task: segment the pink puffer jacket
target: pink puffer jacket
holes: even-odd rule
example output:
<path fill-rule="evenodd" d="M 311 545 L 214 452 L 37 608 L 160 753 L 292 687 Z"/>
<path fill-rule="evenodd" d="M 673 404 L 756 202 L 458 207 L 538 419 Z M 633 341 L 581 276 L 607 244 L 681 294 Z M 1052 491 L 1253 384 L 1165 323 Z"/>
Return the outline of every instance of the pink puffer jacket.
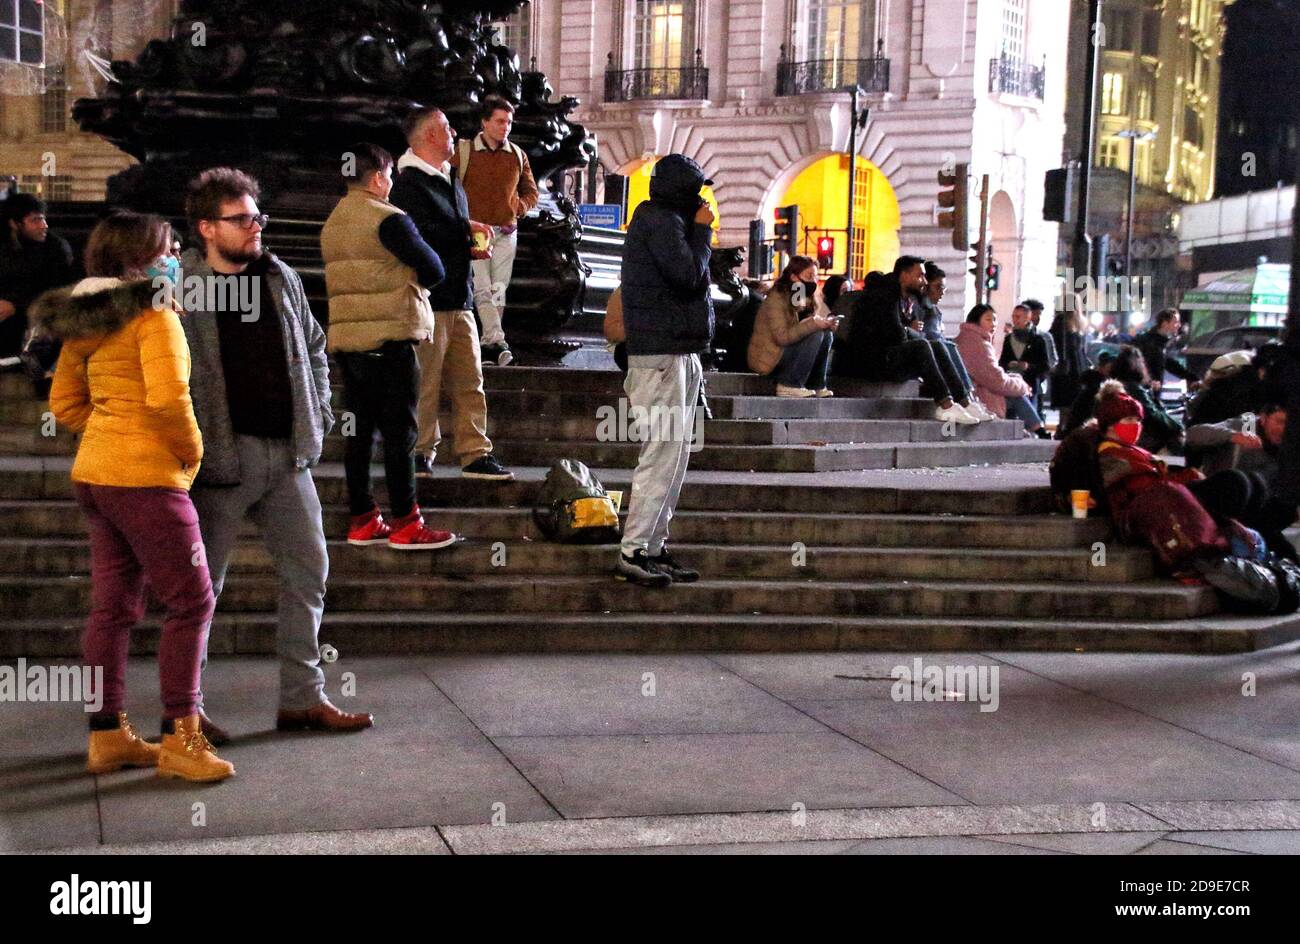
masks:
<path fill-rule="evenodd" d="M 955 342 L 975 389 L 975 394 L 987 408 L 1001 417 L 1006 418 L 1006 398 L 1027 396 L 1030 392 L 1028 384 L 1018 375 L 1008 373 L 1000 367 L 993 347 L 991 335 L 975 323 L 962 323 Z"/>

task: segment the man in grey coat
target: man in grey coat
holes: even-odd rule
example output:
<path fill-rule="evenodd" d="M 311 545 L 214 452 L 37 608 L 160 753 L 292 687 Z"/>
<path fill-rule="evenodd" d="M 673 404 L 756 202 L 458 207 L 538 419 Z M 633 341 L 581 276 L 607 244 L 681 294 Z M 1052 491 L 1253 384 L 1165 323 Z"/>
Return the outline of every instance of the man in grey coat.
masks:
<path fill-rule="evenodd" d="M 250 176 L 231 168 L 212 168 L 191 183 L 186 202 L 191 234 L 201 241 L 202 251 L 190 250 L 183 256 L 178 297 L 185 307 L 184 326 L 192 358 L 191 396 L 206 451 L 192 491 L 214 590 L 219 598 L 242 521 L 249 516 L 257 525 L 280 579 L 276 645 L 280 657 L 279 730 L 353 731 L 371 726 L 371 715 L 342 712 L 325 697 L 318 640 L 329 563 L 321 507 L 310 469 L 320 458 L 324 439 L 334 424 L 324 333 L 312 315 L 298 273 L 261 247 L 261 233 L 268 219 L 258 211 L 259 186 Z M 203 714 L 204 733 L 216 744 L 228 737 Z"/>

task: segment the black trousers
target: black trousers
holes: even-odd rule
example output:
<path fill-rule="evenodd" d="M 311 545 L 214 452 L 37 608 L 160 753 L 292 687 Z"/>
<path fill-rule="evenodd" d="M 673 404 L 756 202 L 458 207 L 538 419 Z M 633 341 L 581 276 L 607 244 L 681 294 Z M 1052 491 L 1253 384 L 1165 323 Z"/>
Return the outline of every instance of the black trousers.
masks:
<path fill-rule="evenodd" d="M 370 476 L 375 431 L 379 432 L 383 441 L 384 462 L 391 513 L 394 518 L 408 515 L 415 504 L 415 480 L 411 454 L 416 441 L 420 370 L 413 341 L 391 341 L 370 352 L 341 352 L 334 354 L 343 378 L 343 398 L 346 414 L 339 418 L 345 437 L 344 463 L 351 515 L 356 516 L 370 511 L 375 505 Z"/>
<path fill-rule="evenodd" d="M 887 350 L 884 355 L 884 363 L 887 371 L 894 375 L 904 377 L 920 377 L 922 384 L 922 394 L 938 402 L 948 398 L 961 401 L 967 397 L 968 391 L 944 341 L 908 340 Z"/>
<path fill-rule="evenodd" d="M 1264 537 L 1269 549 L 1282 556 L 1296 560 L 1296 551 L 1281 531 L 1291 523 L 1283 519 L 1278 519 L 1267 480 L 1259 473 L 1246 473 L 1239 470 L 1223 470 L 1199 481 L 1187 484 L 1188 489 L 1213 516 L 1232 518 L 1257 531 Z"/>

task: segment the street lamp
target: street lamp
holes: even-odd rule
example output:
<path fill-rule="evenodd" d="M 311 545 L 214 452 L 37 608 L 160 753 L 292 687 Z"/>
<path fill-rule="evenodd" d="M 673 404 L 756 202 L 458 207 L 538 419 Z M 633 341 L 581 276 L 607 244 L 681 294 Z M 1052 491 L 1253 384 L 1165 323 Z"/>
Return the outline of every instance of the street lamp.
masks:
<path fill-rule="evenodd" d="M 864 126 L 869 115 L 869 109 L 864 109 L 859 115 L 858 106 L 859 97 L 865 91 L 856 83 L 850 86 L 846 86 L 840 90 L 850 94 L 851 107 L 850 120 L 850 133 L 848 145 L 848 160 L 849 175 L 847 221 L 846 258 L 845 274 L 851 281 L 853 277 L 854 225 L 854 207 L 856 196 L 856 165 L 858 133 L 860 126 Z"/>
<path fill-rule="evenodd" d="M 1125 277 L 1131 276 L 1132 264 L 1132 246 L 1135 210 L 1136 184 L 1136 145 L 1138 141 L 1153 140 L 1157 135 L 1155 131 L 1140 132 L 1134 129 L 1119 131 L 1114 137 L 1130 140 L 1129 165 L 1129 190 L 1126 225 L 1125 260 Z"/>

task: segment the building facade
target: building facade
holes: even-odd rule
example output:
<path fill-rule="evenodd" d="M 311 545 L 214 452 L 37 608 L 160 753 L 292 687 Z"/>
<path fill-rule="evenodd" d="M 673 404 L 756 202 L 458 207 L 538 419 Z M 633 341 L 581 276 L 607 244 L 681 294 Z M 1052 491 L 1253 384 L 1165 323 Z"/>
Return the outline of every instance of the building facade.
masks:
<path fill-rule="evenodd" d="M 1056 165 L 1063 132 L 1068 6 L 1060 0 L 534 0 L 504 26 L 522 58 L 548 74 L 557 90 L 582 99 L 577 118 L 597 135 L 600 166 L 593 169 L 609 200 L 621 184 L 631 207 L 644 197 L 654 160 L 676 151 L 696 159 L 713 179 L 720 245 L 746 245 L 750 220 L 764 219 L 770 237 L 777 207 L 800 205 L 800 250 L 814 256 L 818 235 L 835 238 L 835 271 L 844 271 L 848 208 L 850 96 L 841 89 L 854 82 L 864 90 L 860 104 L 869 111 L 858 137 L 854 210 L 854 273 L 890 268 L 900 252 L 931 258 L 949 273 L 948 319 L 959 322 L 974 296 L 969 256 L 953 248 L 951 232 L 938 225 L 937 173 L 968 162 L 977 183 L 986 173 L 990 180 L 990 236 L 1003 274 L 992 301 L 1005 316 L 1019 296 L 1054 294 L 1058 226 L 1042 220 L 1044 171 Z M 575 196 L 601 196 L 600 188 L 576 182 Z"/>
<path fill-rule="evenodd" d="M 951 233 L 938 225 L 937 172 L 969 162 L 976 187 L 984 174 L 990 179 L 989 234 L 1003 274 L 992 302 L 1005 314 L 1019 296 L 1053 294 L 1058 226 L 1042 221 L 1043 174 L 1055 163 L 1064 131 L 1066 6 L 1061 0 L 534 0 L 501 25 L 501 40 L 548 77 L 558 93 L 582 100 L 577 118 L 598 136 L 599 164 L 578 177 L 575 196 L 619 194 L 632 207 L 647 195 L 650 169 L 657 158 L 676 150 L 696 158 L 713 178 L 720 245 L 745 245 L 750 219 L 765 219 L 770 236 L 775 208 L 797 203 L 801 210 L 800 250 L 813 254 L 820 234 L 835 239 L 834 270 L 843 271 L 847 254 L 850 101 L 844 86 L 860 85 L 865 116 L 854 161 L 853 242 L 855 273 L 889 268 L 902 251 L 933 259 L 949 273 L 948 318 L 959 322 L 975 293 L 967 256 L 952 247 Z M 77 132 L 67 114 L 73 100 L 101 91 L 112 59 L 133 59 L 149 39 L 166 33 L 179 4 L 172 0 L 0 0 L 0 60 L 5 59 L 5 7 L 42 15 L 42 64 L 0 62 L 0 172 L 52 199 L 101 200 L 107 179 L 132 161 L 98 137 Z"/>
<path fill-rule="evenodd" d="M 1187 284 L 1188 273 L 1179 267 L 1177 229 L 1181 207 L 1210 199 L 1214 192 L 1216 141 L 1225 0 L 1105 0 L 1102 27 L 1096 38 L 1100 57 L 1095 91 L 1096 113 L 1093 183 L 1089 232 L 1109 236 L 1110 274 L 1123 274 L 1130 174 L 1136 177 L 1132 276 L 1151 276 L 1156 307 L 1176 304 Z M 1092 34 L 1087 0 L 1074 0 L 1070 13 L 1069 87 L 1080 91 L 1067 100 L 1064 161 L 1081 159 L 1087 45 Z M 1071 226 L 1060 246 L 1061 260 L 1069 259 Z"/>
<path fill-rule="evenodd" d="M 0 175 L 17 177 L 19 189 L 53 200 L 99 200 L 105 197 L 106 180 L 135 161 L 96 135 L 81 132 L 70 117 L 70 108 L 77 98 L 96 95 L 110 79 L 109 64 L 114 59 L 133 59 L 151 38 L 166 34 L 180 0 L 0 0 Z"/>

